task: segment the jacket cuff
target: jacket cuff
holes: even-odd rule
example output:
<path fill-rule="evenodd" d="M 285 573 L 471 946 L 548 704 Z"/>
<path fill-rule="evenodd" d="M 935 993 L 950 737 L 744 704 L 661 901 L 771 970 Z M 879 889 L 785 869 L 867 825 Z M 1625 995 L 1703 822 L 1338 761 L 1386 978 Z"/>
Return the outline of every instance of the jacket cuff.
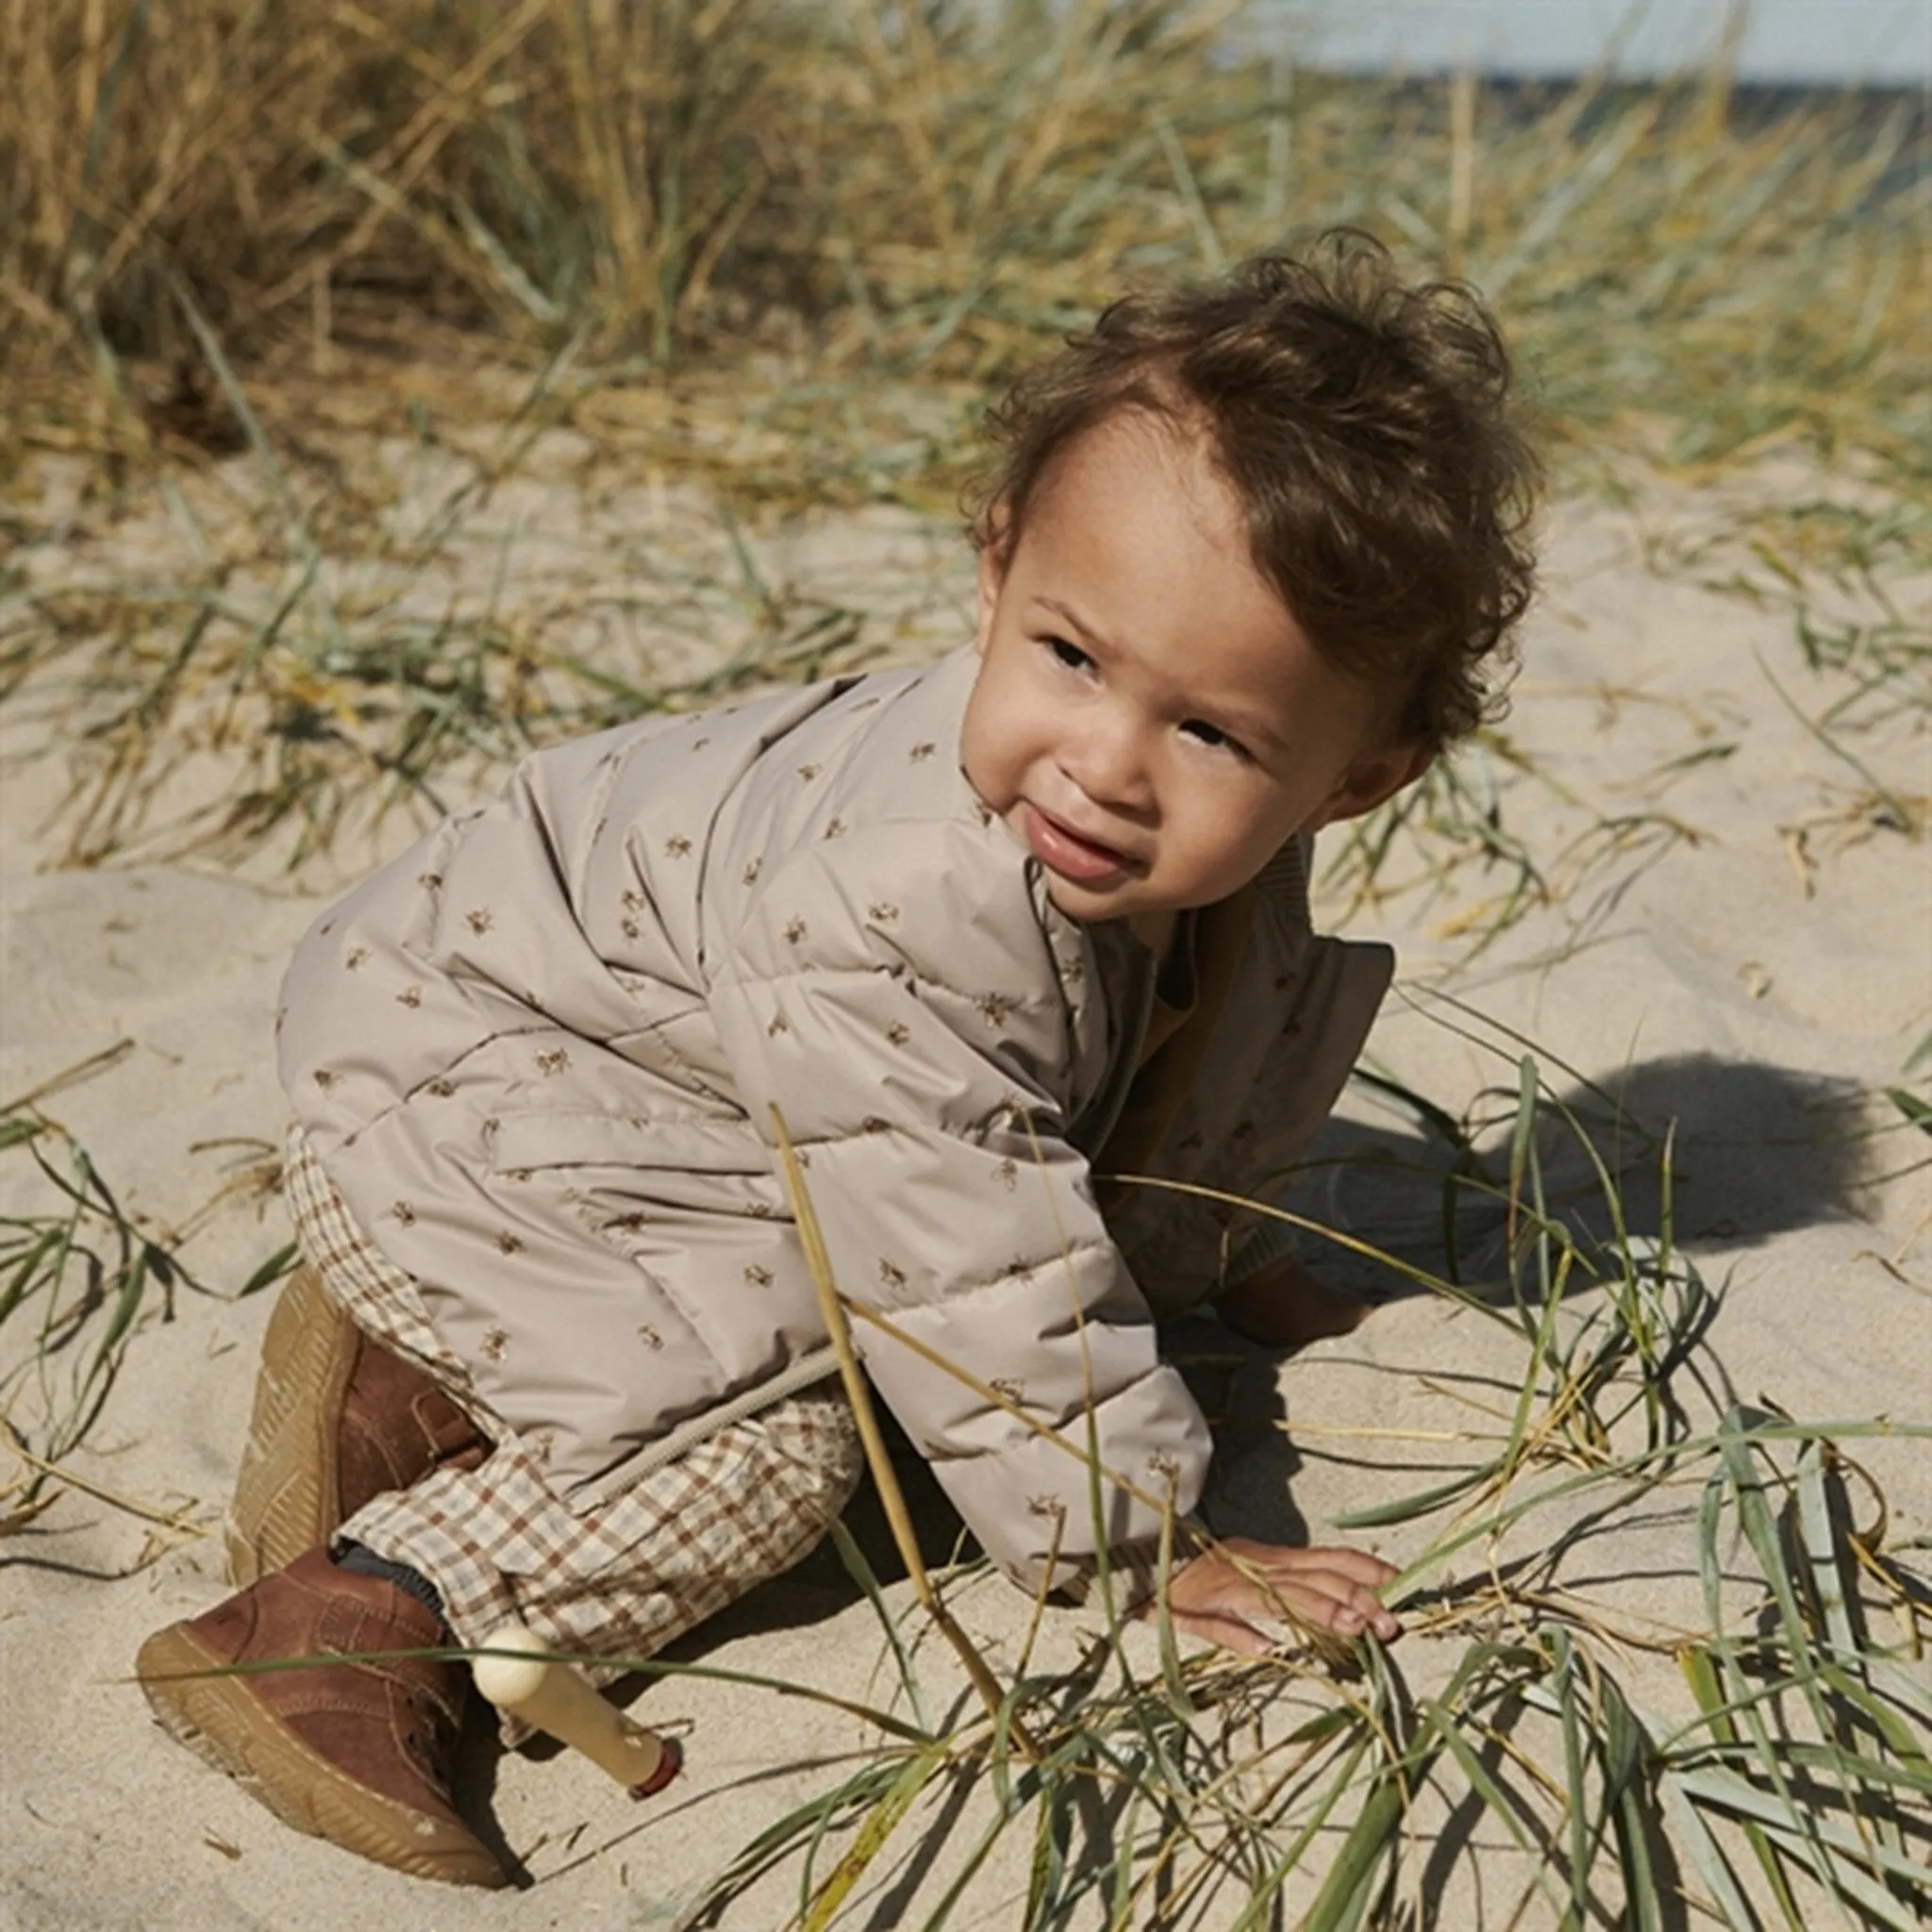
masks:
<path fill-rule="evenodd" d="M 1159 1539 L 1111 1549 L 1107 1556 L 1116 1610 L 1124 1617 L 1154 1600 L 1162 1586 Z M 1090 1556 L 1050 1592 L 1050 1600 L 1076 1608 L 1101 1602 L 1096 1560 Z M 1209 1534 L 1197 1517 L 1176 1518 L 1171 1552 L 1171 1568 L 1179 1569 L 1206 1545 Z"/>

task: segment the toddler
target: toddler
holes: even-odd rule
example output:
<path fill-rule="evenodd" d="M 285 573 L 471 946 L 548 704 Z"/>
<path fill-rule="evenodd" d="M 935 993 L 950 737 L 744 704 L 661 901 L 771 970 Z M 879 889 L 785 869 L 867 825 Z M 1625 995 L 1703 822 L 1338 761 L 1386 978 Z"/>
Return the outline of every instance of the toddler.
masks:
<path fill-rule="evenodd" d="M 1527 603 L 1536 462 L 1506 406 L 1507 360 L 1491 321 L 1467 291 L 1403 284 L 1373 242 L 1341 235 L 1207 289 L 1124 300 L 1017 390 L 992 419 L 1003 454 L 976 513 L 977 636 L 932 668 L 842 677 L 718 713 L 649 719 L 533 756 L 499 801 L 457 813 L 311 928 L 287 976 L 278 1051 L 292 1110 L 287 1186 L 306 1259 L 272 1317 L 228 1539 L 237 1596 L 148 1640 L 139 1669 L 158 1717 L 295 1824 L 408 1872 L 481 1885 L 505 1876 L 449 1794 L 463 1666 L 406 1654 L 481 1641 L 508 1617 L 586 1658 L 644 1657 L 809 1551 L 851 1496 L 863 1462 L 777 1169 L 774 1109 L 794 1141 L 868 1374 L 992 1561 L 1024 1590 L 1079 1597 L 1100 1550 L 1143 1597 L 1167 1509 L 1181 1523 L 1167 1600 L 1176 1625 L 1250 1653 L 1278 1641 L 1283 1613 L 1345 1635 L 1396 1631 L 1375 1591 L 1393 1573 L 1364 1553 L 1207 1540 L 1191 1522 L 1211 1451 L 1204 1417 L 1157 1343 L 1158 1321 L 1208 1301 L 1241 1334 L 1281 1347 L 1353 1326 L 1364 1309 L 1315 1289 L 1266 1218 L 1120 1175 L 1273 1198 L 1338 1096 L 1391 973 L 1388 949 L 1314 936 L 1306 902 L 1312 835 L 1386 801 L 1482 714 L 1485 673 Z M 225 1666 L 345 1653 L 375 1660 L 208 1675 Z M 1083 1460 L 1091 1434 L 1103 1470 L 1097 1513 Z"/>

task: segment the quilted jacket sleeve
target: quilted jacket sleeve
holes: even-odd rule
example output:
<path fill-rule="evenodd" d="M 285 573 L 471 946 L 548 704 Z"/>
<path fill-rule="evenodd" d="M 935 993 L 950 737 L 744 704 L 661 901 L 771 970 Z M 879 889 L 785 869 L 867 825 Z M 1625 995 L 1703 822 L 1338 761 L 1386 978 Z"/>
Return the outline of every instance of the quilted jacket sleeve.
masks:
<path fill-rule="evenodd" d="M 870 1375 L 995 1562 L 1024 1586 L 1075 1579 L 1094 1548 L 1138 1544 L 1159 1532 L 1158 1497 L 1191 1510 L 1205 1477 L 1210 1444 L 1204 1420 L 1175 1371 L 1158 1359 L 1150 1312 L 1099 1217 L 1085 1159 L 1065 1140 L 1071 1019 L 1022 868 L 993 863 L 970 824 L 868 827 L 793 857 L 761 891 L 710 993 L 714 1018 L 751 1121 L 769 1135 L 774 1104 L 807 1162 L 806 1179 L 841 1294 L 1005 1398 L 1017 1414 L 861 1318 L 853 1326 Z M 1091 1430 L 1103 1475 L 1096 1507 L 1085 1457 Z"/>
<path fill-rule="evenodd" d="M 1208 1300 L 1299 1245 L 1282 1222 L 1235 1203 L 1310 1208 L 1289 1198 L 1295 1170 L 1340 1097 L 1389 981 L 1393 956 L 1383 946 L 1322 938 L 1305 943 L 1291 1003 L 1265 1025 L 1242 1026 L 1242 1013 L 1229 1015 L 1203 1069 L 1202 1088 L 1183 1109 L 1166 1144 L 1140 1169 L 1157 1183 L 1109 1189 L 1109 1224 L 1162 1318 Z M 1158 1187 L 1161 1176 L 1214 1191 L 1215 1198 Z"/>
<path fill-rule="evenodd" d="M 1305 843 L 1287 849 L 1260 876 L 1245 950 L 1190 1092 L 1158 1148 L 1141 1151 L 1130 1171 L 1154 1185 L 1124 1183 L 1105 1190 L 1109 1226 L 1160 1318 L 1177 1314 L 1247 1277 L 1296 1245 L 1279 1221 L 1235 1204 L 1284 1205 L 1296 1169 L 1335 1106 L 1363 1045 L 1392 974 L 1394 956 L 1386 945 L 1315 936 L 1309 924 L 1307 878 L 1310 851 Z M 1161 1179 L 1213 1191 L 1217 1198 L 1159 1186 Z"/>

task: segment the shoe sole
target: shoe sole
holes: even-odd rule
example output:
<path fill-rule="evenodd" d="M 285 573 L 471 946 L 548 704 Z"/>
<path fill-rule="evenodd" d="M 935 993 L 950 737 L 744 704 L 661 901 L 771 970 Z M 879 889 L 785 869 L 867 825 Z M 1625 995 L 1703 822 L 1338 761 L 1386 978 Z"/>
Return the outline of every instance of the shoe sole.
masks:
<path fill-rule="evenodd" d="M 336 1438 L 346 1391 L 361 1342 L 352 1320 L 326 1295 L 314 1270 L 304 1264 L 286 1284 L 265 1332 L 249 1430 L 225 1533 L 229 1576 L 237 1589 L 246 1588 L 329 1538 L 341 1522 Z"/>
<path fill-rule="evenodd" d="M 171 1738 L 234 1779 L 286 1824 L 388 1867 L 420 1877 L 453 1884 L 499 1889 L 508 1881 L 488 1847 L 438 1820 L 363 1787 L 312 1749 L 252 1694 L 248 1674 L 193 1674 L 225 1670 L 224 1660 L 206 1650 L 184 1624 L 175 1624 L 147 1639 L 137 1657 L 137 1674 L 158 1724 Z"/>

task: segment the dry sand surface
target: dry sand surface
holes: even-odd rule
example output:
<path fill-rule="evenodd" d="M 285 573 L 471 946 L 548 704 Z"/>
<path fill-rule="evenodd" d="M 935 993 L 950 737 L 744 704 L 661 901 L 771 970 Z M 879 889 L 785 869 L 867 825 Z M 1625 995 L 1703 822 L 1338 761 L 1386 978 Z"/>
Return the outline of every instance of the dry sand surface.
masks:
<path fill-rule="evenodd" d="M 1629 1158 L 1628 1214 L 1640 1234 L 1657 1226 L 1660 1137 L 1675 1122 L 1675 1234 L 1721 1302 L 1708 1344 L 1739 1392 L 1809 1418 L 1932 1419 L 1932 1200 L 1922 1136 L 1882 1099 L 1932 1024 L 1932 872 L 1925 844 L 1890 823 L 1873 778 L 1923 818 L 1929 783 L 1923 705 L 1847 735 L 1863 774 L 1807 727 L 1850 685 L 1804 666 L 1787 607 L 1700 587 L 1740 560 L 1697 545 L 1726 524 L 1718 493 L 1646 482 L 1628 505 L 1561 504 L 1504 756 L 1474 754 L 1463 771 L 1559 890 L 1486 947 L 1474 937 L 1507 870 L 1476 866 L 1349 912 L 1349 929 L 1394 938 L 1405 970 L 1371 1043 L 1372 1066 L 1447 1108 L 1503 1121 L 1525 1035 L 1554 1086 Z M 269 1030 L 280 968 L 321 900 L 408 835 L 400 814 L 293 874 L 181 860 L 58 870 L 65 758 L 19 699 L 0 714 L 8 765 L 1 861 L 6 1010 L 0 1092 L 11 1101 L 99 1054 L 103 1064 L 42 1099 L 148 1229 L 178 1232 L 195 1283 L 149 1300 L 107 1407 L 71 1463 L 78 1487 L 1 1542 L 0 1923 L 18 1928 L 666 1925 L 734 1848 L 855 1762 L 871 1739 L 859 1721 L 824 1705 L 691 1676 L 646 1688 L 638 1714 L 685 1732 L 689 1770 L 668 1795 L 636 1808 L 583 1760 L 478 1757 L 477 1787 L 531 1887 L 493 1897 L 420 1886 L 291 1832 L 153 1727 L 129 1671 L 142 1635 L 224 1593 L 216 1524 L 240 1452 L 267 1295 L 231 1297 L 288 1233 L 278 1198 L 255 1185 L 281 1127 Z M 1496 1325 L 1423 1292 L 1395 1298 L 1357 1336 L 1277 1363 L 1201 1320 L 1176 1340 L 1228 1424 L 1213 1517 L 1223 1529 L 1333 1539 L 1336 1516 L 1418 1487 L 1513 1397 L 1524 1354 Z M 963 634 L 968 567 L 944 535 L 884 514 L 845 525 L 796 525 L 755 539 L 774 575 L 895 614 L 877 627 L 887 656 L 918 657 Z M 743 1607 L 683 1657 L 862 1699 L 894 1695 L 875 1614 L 824 1565 Z M 1558 1578 L 1628 1638 L 1659 1641 L 1700 1625 L 1691 1488 L 1660 1491 L 1571 1547 Z M 1361 1091 L 1329 1134 L 1329 1151 L 1393 1157 L 1323 1169 L 1303 1196 L 1313 1217 L 1421 1254 L 1437 1203 L 1416 1124 Z M 844 1924 L 911 1924 L 962 1867 L 991 1801 L 983 1782 L 957 1818 L 919 1811 L 856 1892 Z M 174 523 L 158 495 L 33 552 L 33 576 L 166 570 Z M 622 570 L 563 483 L 520 505 L 505 581 Z M 1490 1826 L 1432 1870 L 1425 1924 L 1504 1924 L 1516 1901 Z M 1889 1499 L 1893 1545 L 1932 1535 L 1932 1462 L 1922 1446 L 1872 1441 L 1858 1454 Z M 1030 1607 L 997 1579 L 962 1585 L 955 1607 L 999 1670 L 1015 1660 Z M 952 1924 L 1017 1925 L 1028 1846 L 1014 1834 L 973 1878 Z M 1682 1713 L 1687 1695 L 1667 1653 L 1630 1644 L 1626 1679 L 1646 1710 Z M 797 1907 L 796 1862 L 757 1883 L 723 1923 L 775 1926 Z M 53 461 L 20 483 L 22 512 L 51 527 L 75 473 Z M 961 1675 L 929 1631 L 916 1657 L 936 1710 L 961 1697 Z M 1054 1611 L 1036 1661 L 1070 1661 L 1095 1620 Z M 1396 1653 L 1419 1686 L 1440 1680 L 1454 1641 L 1416 1637 Z M 1797 467 L 1748 479 L 1763 496 L 1850 492 Z M 1535 1516 L 1507 1549 L 1463 1552 L 1457 1573 L 1534 1551 L 1555 1525 Z M 19 1150 L 4 1155 L 9 1208 L 42 1197 Z M 1413 1523 L 1364 1537 L 1402 1562 L 1432 1530 Z M 716 543 L 700 499 L 648 509 Z M 1195 1924 L 1231 1923 L 1244 1894 L 1233 1874 Z M 1280 1728 L 1306 1707 L 1287 1680 L 1260 1721 Z M 8 1384 L 24 1427 L 39 1399 L 31 1377 Z M 11 1321 L 0 1336 L 10 1369 L 32 1336 Z M 1902 608 L 1925 609 L 1920 580 L 1890 586 Z M 1421 867 L 1398 848 L 1383 884 Z M 1560 1180 L 1589 1182 L 1555 1146 Z"/>

